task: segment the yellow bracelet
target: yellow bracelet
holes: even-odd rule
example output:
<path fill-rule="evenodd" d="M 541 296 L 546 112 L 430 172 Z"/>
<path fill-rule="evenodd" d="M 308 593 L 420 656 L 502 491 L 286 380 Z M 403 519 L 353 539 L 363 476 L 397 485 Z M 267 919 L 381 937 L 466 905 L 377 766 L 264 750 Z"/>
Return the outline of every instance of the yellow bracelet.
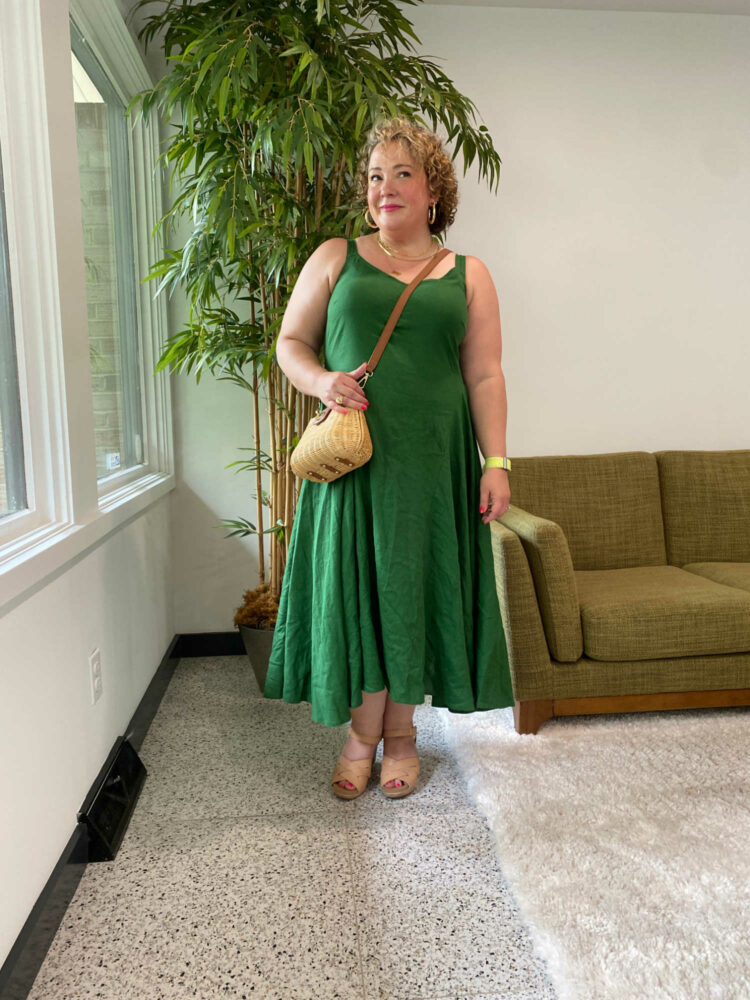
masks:
<path fill-rule="evenodd" d="M 511 469 L 511 463 L 510 459 L 504 456 L 499 457 L 490 457 L 486 458 L 484 466 L 485 469 L 490 468 L 503 468 L 509 470 Z"/>

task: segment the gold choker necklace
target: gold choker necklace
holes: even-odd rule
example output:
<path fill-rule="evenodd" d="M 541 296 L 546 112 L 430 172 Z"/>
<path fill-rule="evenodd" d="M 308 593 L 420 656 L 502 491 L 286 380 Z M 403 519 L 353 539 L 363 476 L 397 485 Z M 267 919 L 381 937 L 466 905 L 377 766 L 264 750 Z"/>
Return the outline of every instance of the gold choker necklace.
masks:
<path fill-rule="evenodd" d="M 437 245 L 431 253 L 424 253 L 417 255 L 408 255 L 400 254 L 383 242 L 379 232 L 376 237 L 379 245 L 386 254 L 397 259 L 414 260 L 423 259 L 428 256 L 431 258 L 441 249 L 441 244 L 438 235 L 434 234 L 430 237 Z"/>

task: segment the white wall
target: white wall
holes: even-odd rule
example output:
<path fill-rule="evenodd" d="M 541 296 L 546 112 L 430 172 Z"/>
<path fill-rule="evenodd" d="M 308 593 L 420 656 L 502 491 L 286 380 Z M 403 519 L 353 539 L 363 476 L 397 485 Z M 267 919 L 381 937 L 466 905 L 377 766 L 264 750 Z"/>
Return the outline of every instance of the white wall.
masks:
<path fill-rule="evenodd" d="M 503 160 L 499 194 L 491 197 L 485 184 L 477 185 L 475 168 L 461 185 L 462 202 L 448 245 L 481 257 L 492 270 L 500 300 L 509 409 L 508 450 L 509 456 L 661 449 L 748 448 L 750 349 L 750 67 L 750 21 L 747 17 L 421 6 L 412 17 L 425 52 L 445 58 L 440 67 L 476 102 Z"/>
<path fill-rule="evenodd" d="M 252 395 L 230 383 L 218 381 L 206 372 L 198 385 L 192 375 L 173 376 L 172 389 L 175 429 L 175 465 L 176 487 L 172 495 L 173 505 L 175 632 L 182 633 L 233 631 L 234 611 L 241 605 L 243 593 L 258 584 L 257 542 L 254 538 L 225 538 L 227 531 L 219 526 L 223 519 L 246 519 L 256 524 L 255 474 L 225 468 L 235 460 L 249 460 L 252 453 L 238 449 L 252 447 Z M 266 564 L 268 571 L 268 546 L 265 542 Z M 263 428 L 268 425 L 262 414 Z"/>
<path fill-rule="evenodd" d="M 421 47 L 476 104 L 503 160 L 499 193 L 492 196 L 473 166 L 465 178 L 459 169 L 461 202 L 447 246 L 482 258 L 491 270 L 500 299 L 508 399 L 508 452 L 510 456 L 662 449 L 720 449 L 748 447 L 750 347 L 750 226 L 750 17 L 450 6 L 430 4 L 404 8 L 422 41 Z M 253 517 L 252 482 L 223 468 L 240 455 L 233 447 L 250 442 L 251 410 L 238 388 L 208 378 L 200 386 L 182 376 L 173 383 L 179 463 L 175 498 L 177 631 L 226 630 L 244 589 L 257 584 L 253 542 L 224 541 L 213 527 L 222 517 Z"/>
<path fill-rule="evenodd" d="M 172 548 L 172 494 L 162 495 L 121 522 L 111 511 L 108 522 L 118 525 L 58 568 L 42 576 L 0 608 L 0 936 L 0 961 L 2 965 L 76 827 L 76 814 L 118 736 L 122 735 L 174 636 Z M 68 87 L 72 122 L 72 91 L 66 4 L 46 0 L 40 17 L 45 31 L 45 83 L 51 149 L 58 150 L 71 139 L 67 123 L 49 102 L 49 90 L 62 102 Z M 72 295 L 68 269 L 57 267 L 64 353 L 74 355 L 81 336 L 79 312 L 64 308 Z M 76 173 L 65 174 L 58 162 L 53 197 L 57 209 L 80 198 Z M 97 646 L 101 653 L 103 693 L 94 706 L 91 702 L 88 657 Z M 67 225 L 48 235 L 49 245 L 59 252 L 58 263 L 67 264 L 75 243 Z M 71 455 L 72 475 L 81 477 L 87 458 L 79 450 Z M 79 407 L 75 395 L 70 401 L 71 420 L 85 422 L 85 398 Z M 79 526 L 98 516 L 82 504 L 77 512 Z M 89 471 L 96 467 L 89 455 Z"/>
<path fill-rule="evenodd" d="M 125 734 L 128 723 L 174 635 L 172 605 L 170 542 L 170 493 L 71 564 L 0 619 L 1 670 L 0 675 L 0 735 L 3 755 L 0 775 L 0 881 L 3 902 L 0 908 L 0 966 L 4 961 L 75 828 L 77 812 L 118 736 Z M 88 657 L 96 646 L 101 650 L 103 693 L 95 705 L 91 705 Z"/>

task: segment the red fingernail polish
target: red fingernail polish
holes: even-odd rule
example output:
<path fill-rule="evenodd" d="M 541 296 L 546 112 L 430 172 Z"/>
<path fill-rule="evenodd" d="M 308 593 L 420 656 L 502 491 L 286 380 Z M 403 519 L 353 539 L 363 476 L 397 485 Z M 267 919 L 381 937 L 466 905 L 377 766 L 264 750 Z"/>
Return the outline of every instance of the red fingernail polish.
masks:
<path fill-rule="evenodd" d="M 480 513 L 483 513 L 485 511 L 485 507 L 484 506 L 480 506 L 479 511 L 480 509 Z"/>

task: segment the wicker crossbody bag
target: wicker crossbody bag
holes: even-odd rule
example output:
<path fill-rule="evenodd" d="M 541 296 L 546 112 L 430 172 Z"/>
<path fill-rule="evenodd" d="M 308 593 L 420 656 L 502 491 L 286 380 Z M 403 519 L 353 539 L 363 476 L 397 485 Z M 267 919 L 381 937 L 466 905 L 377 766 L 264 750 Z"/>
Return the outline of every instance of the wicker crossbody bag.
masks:
<path fill-rule="evenodd" d="M 364 410 L 348 409 L 346 413 L 341 413 L 328 406 L 310 420 L 291 454 L 290 465 L 295 475 L 316 482 L 330 482 L 363 465 L 370 459 L 373 450 Z M 409 297 L 419 283 L 450 250 L 443 248 L 428 263 L 404 290 L 398 300 L 367 364 L 365 373 L 357 383 L 364 389 L 368 380 L 373 374 L 382 354 Z"/>

